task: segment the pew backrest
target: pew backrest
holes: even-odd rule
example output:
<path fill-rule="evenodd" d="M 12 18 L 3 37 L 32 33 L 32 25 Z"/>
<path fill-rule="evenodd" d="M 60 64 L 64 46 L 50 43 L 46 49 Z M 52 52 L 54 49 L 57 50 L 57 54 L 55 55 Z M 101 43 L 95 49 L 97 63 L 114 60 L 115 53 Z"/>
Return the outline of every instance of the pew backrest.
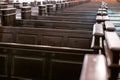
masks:
<path fill-rule="evenodd" d="M 66 29 L 79 30 L 77 29 L 82 30 L 80 29 L 84 30 L 82 29 L 87 30 L 92 30 L 93 29 L 92 25 L 93 27 L 93 23 L 88 22 L 90 23 L 83 22 L 79 22 L 65 21 L 58 21 L 44 20 L 19 20 L 18 23 L 18 27 L 20 22 L 21 23 L 20 26 L 29 27 L 31 26 L 32 27 L 44 28 L 48 28 L 61 29 Z"/>
<path fill-rule="evenodd" d="M 69 47 L 90 48 L 90 44 L 92 36 L 92 32 L 91 31 L 79 30 L 70 30 L 54 29 L 49 29 L 39 28 L 35 28 L 19 27 L 0 27 L 0 41 L 5 42 L 13 42 L 17 43 L 32 44 L 44 45 L 57 46 L 61 47 L 62 46 L 66 47 L 70 46 Z"/>

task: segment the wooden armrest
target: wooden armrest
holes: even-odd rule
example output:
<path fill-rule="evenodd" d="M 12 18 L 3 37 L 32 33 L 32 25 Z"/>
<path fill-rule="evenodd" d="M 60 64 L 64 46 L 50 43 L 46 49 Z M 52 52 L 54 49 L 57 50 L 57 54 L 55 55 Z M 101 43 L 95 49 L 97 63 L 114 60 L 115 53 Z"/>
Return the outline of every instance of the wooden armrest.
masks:
<path fill-rule="evenodd" d="M 115 29 L 115 27 L 111 21 L 105 21 L 105 26 L 106 30 L 110 31 L 114 31 Z"/>
<path fill-rule="evenodd" d="M 91 48 L 96 49 L 102 49 L 102 37 L 97 38 L 94 36 L 93 36 L 91 44 Z"/>
<path fill-rule="evenodd" d="M 102 55 L 94 55 L 96 54 L 92 55 L 86 54 L 88 55 L 85 55 L 84 61 L 82 69 L 81 76 L 80 80 L 108 80 L 108 73 L 106 63 L 105 57 Z"/>
<path fill-rule="evenodd" d="M 103 36 L 104 34 L 103 30 L 103 26 L 102 23 L 95 23 L 93 27 L 93 35 L 96 36 Z"/>
<path fill-rule="evenodd" d="M 107 42 L 109 48 L 114 51 L 120 51 L 120 39 L 116 32 L 113 32 L 105 31 L 105 38 Z"/>

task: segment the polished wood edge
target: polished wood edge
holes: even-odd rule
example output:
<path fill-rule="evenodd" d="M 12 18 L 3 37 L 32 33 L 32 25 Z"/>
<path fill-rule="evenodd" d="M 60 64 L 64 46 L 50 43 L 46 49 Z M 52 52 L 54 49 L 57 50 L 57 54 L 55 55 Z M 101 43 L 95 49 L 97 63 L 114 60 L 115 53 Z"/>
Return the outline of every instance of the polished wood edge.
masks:
<path fill-rule="evenodd" d="M 88 55 L 85 55 L 84 61 L 82 69 L 81 76 L 80 80 L 108 80 L 108 73 L 107 69 L 106 60 L 104 56 L 102 55 L 97 55 L 93 54 L 95 55 L 91 54 L 86 54 Z"/>

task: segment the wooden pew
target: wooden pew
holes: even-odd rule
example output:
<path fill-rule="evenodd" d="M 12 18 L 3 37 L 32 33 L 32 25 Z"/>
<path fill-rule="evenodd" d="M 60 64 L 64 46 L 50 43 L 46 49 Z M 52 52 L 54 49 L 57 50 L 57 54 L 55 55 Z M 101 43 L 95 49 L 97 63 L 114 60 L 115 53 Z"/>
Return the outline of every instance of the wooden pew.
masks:
<path fill-rule="evenodd" d="M 120 45 L 120 39 L 116 32 L 111 32 L 105 31 L 105 39 L 104 43 L 106 58 L 107 56 L 108 65 L 110 68 L 109 67 L 110 71 L 110 80 L 117 80 L 120 67 L 119 64 L 119 59 Z"/>
<path fill-rule="evenodd" d="M 76 11 L 88 11 L 86 10 L 93 11 L 97 11 L 100 6 L 100 4 L 95 2 L 88 2 L 90 3 L 85 3 L 77 6 L 74 8 L 69 8 L 62 11 L 67 11 L 65 12 L 70 11 L 72 12 L 73 10 L 73 12 Z M 93 4 L 94 4 L 94 5 L 93 6 Z"/>
<path fill-rule="evenodd" d="M 117 80 L 118 79 L 118 75 L 120 67 L 120 65 L 115 63 L 113 63 L 113 59 L 114 59 L 116 58 L 112 55 L 115 54 L 111 51 L 113 50 L 110 50 L 106 41 L 104 41 L 104 45 L 106 60 L 107 58 L 107 63 L 109 71 L 109 79 L 112 80 Z"/>
<path fill-rule="evenodd" d="M 109 31 L 115 31 L 115 27 L 111 21 L 106 21 L 104 23 L 105 25 L 105 29 Z"/>
<path fill-rule="evenodd" d="M 106 63 L 106 59 L 105 59 L 104 55 L 99 55 L 93 54 L 95 55 L 90 54 L 86 54 L 84 60 L 82 68 L 80 80 L 108 80 L 108 72 Z M 102 67 L 102 71 L 101 69 Z"/>
<path fill-rule="evenodd" d="M 105 8 L 98 8 L 98 11 L 107 11 L 107 9 Z"/>
<path fill-rule="evenodd" d="M 87 9 L 84 6 L 81 5 L 73 8 L 67 8 L 67 9 L 61 10 L 56 12 L 52 12 L 52 14 L 51 15 L 61 15 L 62 14 L 67 16 L 69 14 L 69 15 L 77 16 L 81 14 L 85 16 L 87 15 L 89 16 L 89 15 L 97 15 L 95 14 L 95 11 L 97 11 L 97 8 L 96 7 L 91 7 L 86 10 L 84 10 L 83 8 Z M 90 5 L 84 4 L 85 6 L 89 6 Z M 93 5 L 92 5 L 93 6 Z M 82 9 L 82 10 L 81 10 Z M 87 13 L 86 12 L 87 12 Z"/>
<path fill-rule="evenodd" d="M 107 15 L 105 16 L 103 16 L 103 20 L 105 21 L 109 21 L 110 19 Z"/>
<path fill-rule="evenodd" d="M 105 11 L 99 11 L 98 10 L 97 15 L 107 15 L 107 12 Z"/>
<path fill-rule="evenodd" d="M 1 25 L 6 26 L 14 26 L 15 24 L 15 23 L 16 9 L 14 8 L 3 8 L 5 9 L 0 9 L 1 16 L 0 14 L 1 18 Z"/>
<path fill-rule="evenodd" d="M 7 8 L 8 3 L 4 2 L 1 1 L 0 4 L 0 9 Z"/>
<path fill-rule="evenodd" d="M 0 61 L 1 65 L 0 72 L 0 79 L 9 80 L 78 80 L 80 75 L 83 62 L 84 55 L 87 54 L 92 54 L 94 53 L 93 50 L 89 49 L 71 48 L 67 47 L 56 47 L 52 46 L 36 45 L 23 44 L 13 43 L 6 43 L 0 42 Z"/>
<path fill-rule="evenodd" d="M 78 17 L 83 16 L 88 16 L 95 17 L 97 15 L 95 14 L 86 13 L 82 14 L 84 13 L 78 13 L 80 14 L 76 13 L 72 12 L 74 13 L 63 13 L 65 12 L 61 13 L 54 14 L 52 15 L 58 16 L 62 15 L 63 16 L 80 16 Z"/>
<path fill-rule="evenodd" d="M 53 29 L 37 28 L 17 27 L 9 27 L 5 26 L 7 27 L 0 27 L 0 35 L 1 39 L 0 37 L 1 40 L 0 41 L 5 42 L 13 42 L 27 44 L 31 44 L 46 45 L 54 46 L 65 47 L 83 48 L 83 49 L 87 48 L 88 50 L 90 47 L 91 40 L 92 36 L 92 32 L 91 31 L 79 30 L 69 30 L 57 29 Z"/>
<path fill-rule="evenodd" d="M 15 8 L 20 9 L 20 2 L 13 2 L 14 9 Z"/>
<path fill-rule="evenodd" d="M 86 16 L 79 16 L 81 17 L 73 16 L 56 16 L 52 15 L 54 16 L 50 15 L 52 16 L 32 16 L 32 19 L 39 20 L 47 20 L 60 21 L 67 21 L 78 22 L 82 22 L 95 23 L 96 22 L 95 18 Z"/>
<path fill-rule="evenodd" d="M 66 29 L 79 30 L 92 30 L 93 29 L 92 25 L 94 24 L 90 23 L 82 22 L 78 22 L 64 21 L 58 21 L 44 20 L 17 20 L 16 25 L 17 26 L 30 27 L 43 28 L 48 28 L 61 29 Z"/>
<path fill-rule="evenodd" d="M 106 15 L 102 16 L 98 15 L 96 17 L 96 21 L 99 22 L 109 21 L 111 19 Z"/>

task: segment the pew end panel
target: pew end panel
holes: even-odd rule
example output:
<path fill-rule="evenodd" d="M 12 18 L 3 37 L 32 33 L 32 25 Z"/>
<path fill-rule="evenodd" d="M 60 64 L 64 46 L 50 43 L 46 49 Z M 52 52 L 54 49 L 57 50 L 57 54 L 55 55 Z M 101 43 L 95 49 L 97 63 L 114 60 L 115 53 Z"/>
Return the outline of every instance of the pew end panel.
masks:
<path fill-rule="evenodd" d="M 98 53 L 98 55 L 100 50 L 101 52 L 103 48 L 102 44 L 103 46 L 103 35 L 104 37 L 103 27 L 102 23 L 95 23 L 93 27 L 93 35 L 91 44 L 91 48 L 94 49 L 95 53 Z"/>
<path fill-rule="evenodd" d="M 104 40 L 104 49 L 107 62 L 109 74 L 109 79 L 112 80 L 117 80 L 115 79 L 119 76 L 117 75 L 115 75 L 119 72 L 120 68 L 120 65 L 115 63 L 113 63 L 113 59 L 115 58 L 114 53 L 113 54 L 112 50 L 109 49 L 108 45 L 106 40 Z"/>
<path fill-rule="evenodd" d="M 115 31 L 115 27 L 111 21 L 106 21 L 104 22 L 105 26 L 105 29 L 108 31 Z"/>
<path fill-rule="evenodd" d="M 93 54 L 95 55 L 86 54 L 84 60 L 83 66 L 82 69 L 81 76 L 80 80 L 108 80 L 108 73 L 107 69 L 106 60 L 104 56 L 103 55 L 99 55 Z M 102 69 L 103 70 L 100 69 L 101 67 Z"/>
<path fill-rule="evenodd" d="M 104 49 L 106 49 L 106 53 L 109 60 L 110 61 L 108 61 L 111 67 L 110 68 L 110 76 L 111 80 L 117 80 L 118 76 L 118 74 L 120 71 L 118 70 L 119 68 L 118 69 L 119 65 L 119 61 L 120 47 L 120 39 L 116 32 L 113 32 L 105 31 L 105 35 L 106 43 L 108 46 L 109 47 Z"/>

